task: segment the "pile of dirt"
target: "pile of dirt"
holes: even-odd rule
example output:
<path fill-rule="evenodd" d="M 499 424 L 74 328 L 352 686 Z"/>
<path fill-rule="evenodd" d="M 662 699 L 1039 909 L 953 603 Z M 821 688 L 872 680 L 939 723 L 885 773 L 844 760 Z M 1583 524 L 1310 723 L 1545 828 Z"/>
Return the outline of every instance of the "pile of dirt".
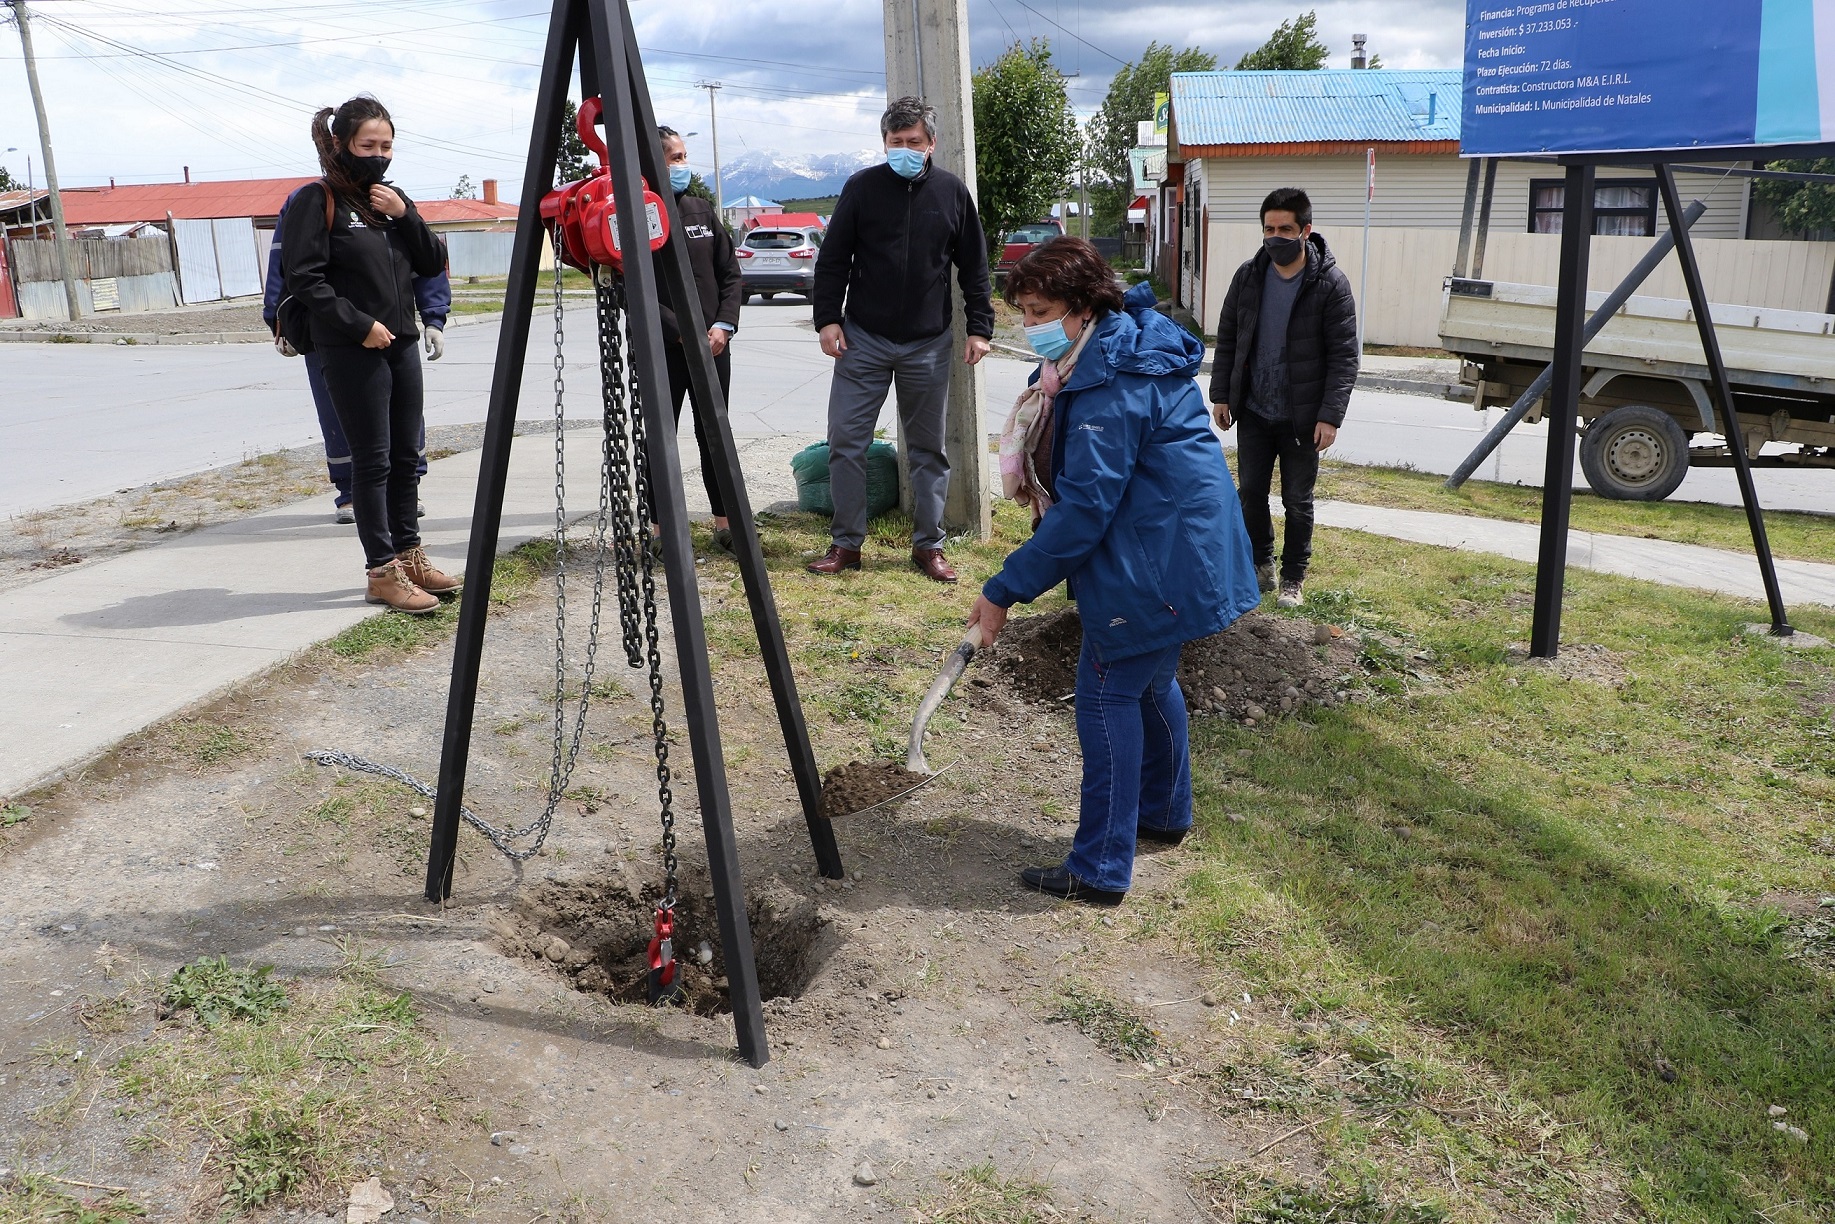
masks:
<path fill-rule="evenodd" d="M 1307 705 L 1332 706 L 1347 701 L 1360 676 L 1357 642 L 1336 627 L 1298 617 L 1275 616 L 1253 610 L 1219 634 L 1185 644 L 1178 677 L 1191 711 L 1236 718 L 1252 725 Z M 1074 694 L 1082 633 L 1077 611 L 1072 610 L 1011 620 L 986 660 L 1020 696 L 1037 701 L 1064 702 Z"/>
<path fill-rule="evenodd" d="M 823 817 L 832 818 L 858 813 L 904 794 L 926 781 L 926 775 L 915 773 L 891 761 L 853 761 L 831 770 L 823 779 L 821 810 Z"/>
<path fill-rule="evenodd" d="M 550 881 L 518 899 L 513 912 L 496 914 L 491 923 L 505 955 L 547 961 L 567 975 L 577 987 L 627 1003 L 647 1000 L 648 952 L 661 885 L 653 881 L 639 886 L 620 870 L 594 880 Z M 762 998 L 800 997 L 813 975 L 812 950 L 820 924 L 816 903 L 774 882 L 748 892 L 747 911 Z M 684 882 L 678 891 L 674 947 L 687 1010 L 704 1016 L 732 1011 L 713 895 L 702 880 Z"/>

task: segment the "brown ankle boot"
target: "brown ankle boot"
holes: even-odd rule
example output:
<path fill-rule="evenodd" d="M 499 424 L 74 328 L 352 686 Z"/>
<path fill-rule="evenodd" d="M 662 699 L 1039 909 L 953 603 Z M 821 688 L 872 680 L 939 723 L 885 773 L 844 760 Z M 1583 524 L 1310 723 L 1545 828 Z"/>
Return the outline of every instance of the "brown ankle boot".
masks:
<path fill-rule="evenodd" d="M 956 583 L 958 579 L 957 572 L 947 563 L 942 548 L 914 548 L 912 556 L 913 567 L 934 581 L 945 583 Z"/>
<path fill-rule="evenodd" d="M 430 594 L 441 595 L 458 591 L 463 585 L 462 579 L 445 574 L 433 566 L 422 547 L 416 546 L 399 554 L 396 558 L 411 581 Z"/>
<path fill-rule="evenodd" d="M 861 552 L 836 545 L 832 545 L 824 557 L 806 566 L 809 572 L 824 575 L 835 575 L 845 570 L 861 570 Z"/>
<path fill-rule="evenodd" d="M 366 603 L 385 605 L 396 611 L 418 615 L 430 613 L 438 609 L 440 601 L 412 581 L 399 559 L 367 572 L 368 577 Z"/>

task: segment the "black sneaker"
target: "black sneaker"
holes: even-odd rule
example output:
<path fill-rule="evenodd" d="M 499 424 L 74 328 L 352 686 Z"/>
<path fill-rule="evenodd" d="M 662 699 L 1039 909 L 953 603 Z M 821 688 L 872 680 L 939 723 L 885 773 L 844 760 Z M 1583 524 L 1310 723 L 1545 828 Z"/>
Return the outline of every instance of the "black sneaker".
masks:
<path fill-rule="evenodd" d="M 1137 840 L 1175 846 L 1183 841 L 1190 829 L 1169 830 L 1157 829 L 1140 826 L 1137 830 Z"/>
<path fill-rule="evenodd" d="M 1112 891 L 1095 888 L 1081 881 L 1062 866 L 1023 869 L 1019 878 L 1023 887 L 1063 899 L 1097 906 L 1110 907 L 1119 905 L 1126 896 L 1125 891 Z"/>

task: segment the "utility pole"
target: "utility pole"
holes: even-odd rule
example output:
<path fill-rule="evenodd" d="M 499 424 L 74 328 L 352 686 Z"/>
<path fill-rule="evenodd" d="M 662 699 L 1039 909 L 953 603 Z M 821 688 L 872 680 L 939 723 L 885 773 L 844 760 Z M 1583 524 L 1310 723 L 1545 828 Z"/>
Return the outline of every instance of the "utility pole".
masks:
<path fill-rule="evenodd" d="M 34 107 L 47 176 L 47 183 L 53 223 L 54 241 L 60 273 L 65 287 L 69 317 L 73 322 L 82 318 L 82 311 L 70 257 L 69 245 L 46 111 L 36 67 L 35 54 L 29 26 L 29 16 L 25 0 L 11 0 L 22 46 L 27 76 Z"/>
<path fill-rule="evenodd" d="M 722 222 L 725 222 L 717 128 L 716 97 L 717 91 L 724 87 L 721 81 L 702 80 L 696 83 L 696 87 L 705 89 L 709 92 L 710 112 L 710 133 L 713 151 L 714 169 L 714 186 L 717 214 Z"/>
<path fill-rule="evenodd" d="M 973 197 L 977 192 L 968 27 L 966 0 L 883 0 L 888 98 L 917 95 L 936 107 L 939 118 L 934 163 L 962 179 Z M 946 530 L 985 540 L 991 535 L 990 479 L 981 366 L 966 366 L 959 358 L 966 343 L 965 316 L 959 290 L 952 286 L 954 345 L 944 446 L 952 472 L 944 516 Z"/>

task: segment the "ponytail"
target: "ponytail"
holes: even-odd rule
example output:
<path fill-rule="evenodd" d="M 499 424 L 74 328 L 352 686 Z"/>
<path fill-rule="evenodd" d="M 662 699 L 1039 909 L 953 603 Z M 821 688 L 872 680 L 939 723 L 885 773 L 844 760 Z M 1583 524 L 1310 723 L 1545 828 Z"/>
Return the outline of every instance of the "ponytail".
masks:
<path fill-rule="evenodd" d="M 312 117 L 311 134 L 322 172 L 335 200 L 340 200 L 357 212 L 368 225 L 381 228 L 387 220 L 371 206 L 368 191 L 357 183 L 339 156 L 341 146 L 347 149 L 349 141 L 363 124 L 373 119 L 381 119 L 393 127 L 392 117 L 379 101 L 368 95 L 360 95 L 347 101 L 337 109 L 323 108 Z"/>

